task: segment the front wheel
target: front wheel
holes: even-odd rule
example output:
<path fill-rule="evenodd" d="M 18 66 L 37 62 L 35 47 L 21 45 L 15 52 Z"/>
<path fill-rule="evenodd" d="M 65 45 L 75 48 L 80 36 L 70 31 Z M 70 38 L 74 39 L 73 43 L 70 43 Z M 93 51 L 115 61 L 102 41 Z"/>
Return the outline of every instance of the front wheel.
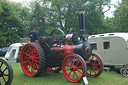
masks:
<path fill-rule="evenodd" d="M 85 76 L 86 72 L 86 65 L 84 59 L 80 56 L 76 54 L 72 54 L 70 55 L 69 55 L 66 57 L 65 58 L 62 65 L 62 69 L 64 76 L 68 81 L 73 82 L 77 82 L 81 80 L 83 80 L 81 79 Z"/>

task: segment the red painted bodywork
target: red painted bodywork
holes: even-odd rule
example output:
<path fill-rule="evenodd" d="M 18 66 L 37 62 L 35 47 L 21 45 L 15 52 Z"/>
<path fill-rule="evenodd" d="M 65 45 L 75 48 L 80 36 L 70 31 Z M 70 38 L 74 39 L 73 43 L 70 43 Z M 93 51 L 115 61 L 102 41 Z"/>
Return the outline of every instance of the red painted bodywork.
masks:
<path fill-rule="evenodd" d="M 60 45 L 58 45 L 56 46 L 56 44 L 54 44 L 54 47 L 52 47 L 52 50 L 63 50 L 63 52 L 60 52 L 56 54 L 53 54 L 53 55 L 56 55 L 56 57 L 60 58 L 59 57 L 66 57 L 67 55 L 72 54 L 75 52 L 73 50 L 74 50 L 74 45 L 68 45 L 68 44 L 62 45 L 60 46 Z M 55 46 L 56 46 L 56 47 Z"/>

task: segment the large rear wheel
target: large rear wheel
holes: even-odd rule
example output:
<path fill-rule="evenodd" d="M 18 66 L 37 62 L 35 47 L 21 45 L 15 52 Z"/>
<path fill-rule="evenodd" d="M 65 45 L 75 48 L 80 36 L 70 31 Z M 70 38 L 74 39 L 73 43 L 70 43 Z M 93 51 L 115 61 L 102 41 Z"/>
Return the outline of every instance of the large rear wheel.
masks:
<path fill-rule="evenodd" d="M 62 69 L 64 75 L 67 80 L 71 82 L 77 82 L 81 80 L 83 80 L 81 79 L 85 76 L 86 72 L 86 65 L 84 59 L 80 56 L 76 54 L 70 54 L 72 55 L 68 55 L 67 58 L 66 56 L 63 62 Z"/>
<path fill-rule="evenodd" d="M 46 61 L 44 52 L 42 48 L 39 44 L 35 43 L 28 43 L 30 44 L 26 44 L 23 48 L 21 54 L 20 61 L 23 72 L 28 76 L 35 76 L 35 77 L 40 75 L 45 69 L 45 63 Z"/>
<path fill-rule="evenodd" d="M 91 57 L 89 59 L 90 63 L 88 64 L 87 65 L 87 71 L 86 75 L 90 77 L 96 77 L 100 75 L 102 73 L 103 69 L 103 64 L 101 59 L 97 54 L 93 53 L 92 53 Z"/>

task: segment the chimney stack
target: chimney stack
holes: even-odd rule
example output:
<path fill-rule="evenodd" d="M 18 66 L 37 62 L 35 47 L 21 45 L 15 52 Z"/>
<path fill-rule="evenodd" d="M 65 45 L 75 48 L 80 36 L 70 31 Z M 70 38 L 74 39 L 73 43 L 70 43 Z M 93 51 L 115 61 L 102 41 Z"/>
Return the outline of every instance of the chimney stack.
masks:
<path fill-rule="evenodd" d="M 85 21 L 84 17 L 85 19 L 84 15 L 85 11 L 82 9 L 81 8 L 78 12 L 79 23 L 80 31 L 80 41 L 83 41 L 81 42 L 85 41 Z"/>

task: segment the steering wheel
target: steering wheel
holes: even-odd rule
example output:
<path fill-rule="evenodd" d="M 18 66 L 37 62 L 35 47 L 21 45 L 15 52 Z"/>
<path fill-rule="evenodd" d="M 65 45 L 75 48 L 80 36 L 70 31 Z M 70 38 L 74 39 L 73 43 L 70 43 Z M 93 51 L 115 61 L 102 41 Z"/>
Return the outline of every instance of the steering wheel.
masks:
<path fill-rule="evenodd" d="M 61 29 L 57 28 L 58 29 L 54 29 L 50 34 L 50 37 L 51 35 L 54 39 L 53 42 L 59 42 L 65 38 L 65 34 Z"/>
<path fill-rule="evenodd" d="M 50 34 L 51 37 L 55 32 L 60 32 L 63 36 L 64 38 L 65 36 L 65 34 L 61 29 L 57 28 L 58 29 L 54 29 Z"/>

